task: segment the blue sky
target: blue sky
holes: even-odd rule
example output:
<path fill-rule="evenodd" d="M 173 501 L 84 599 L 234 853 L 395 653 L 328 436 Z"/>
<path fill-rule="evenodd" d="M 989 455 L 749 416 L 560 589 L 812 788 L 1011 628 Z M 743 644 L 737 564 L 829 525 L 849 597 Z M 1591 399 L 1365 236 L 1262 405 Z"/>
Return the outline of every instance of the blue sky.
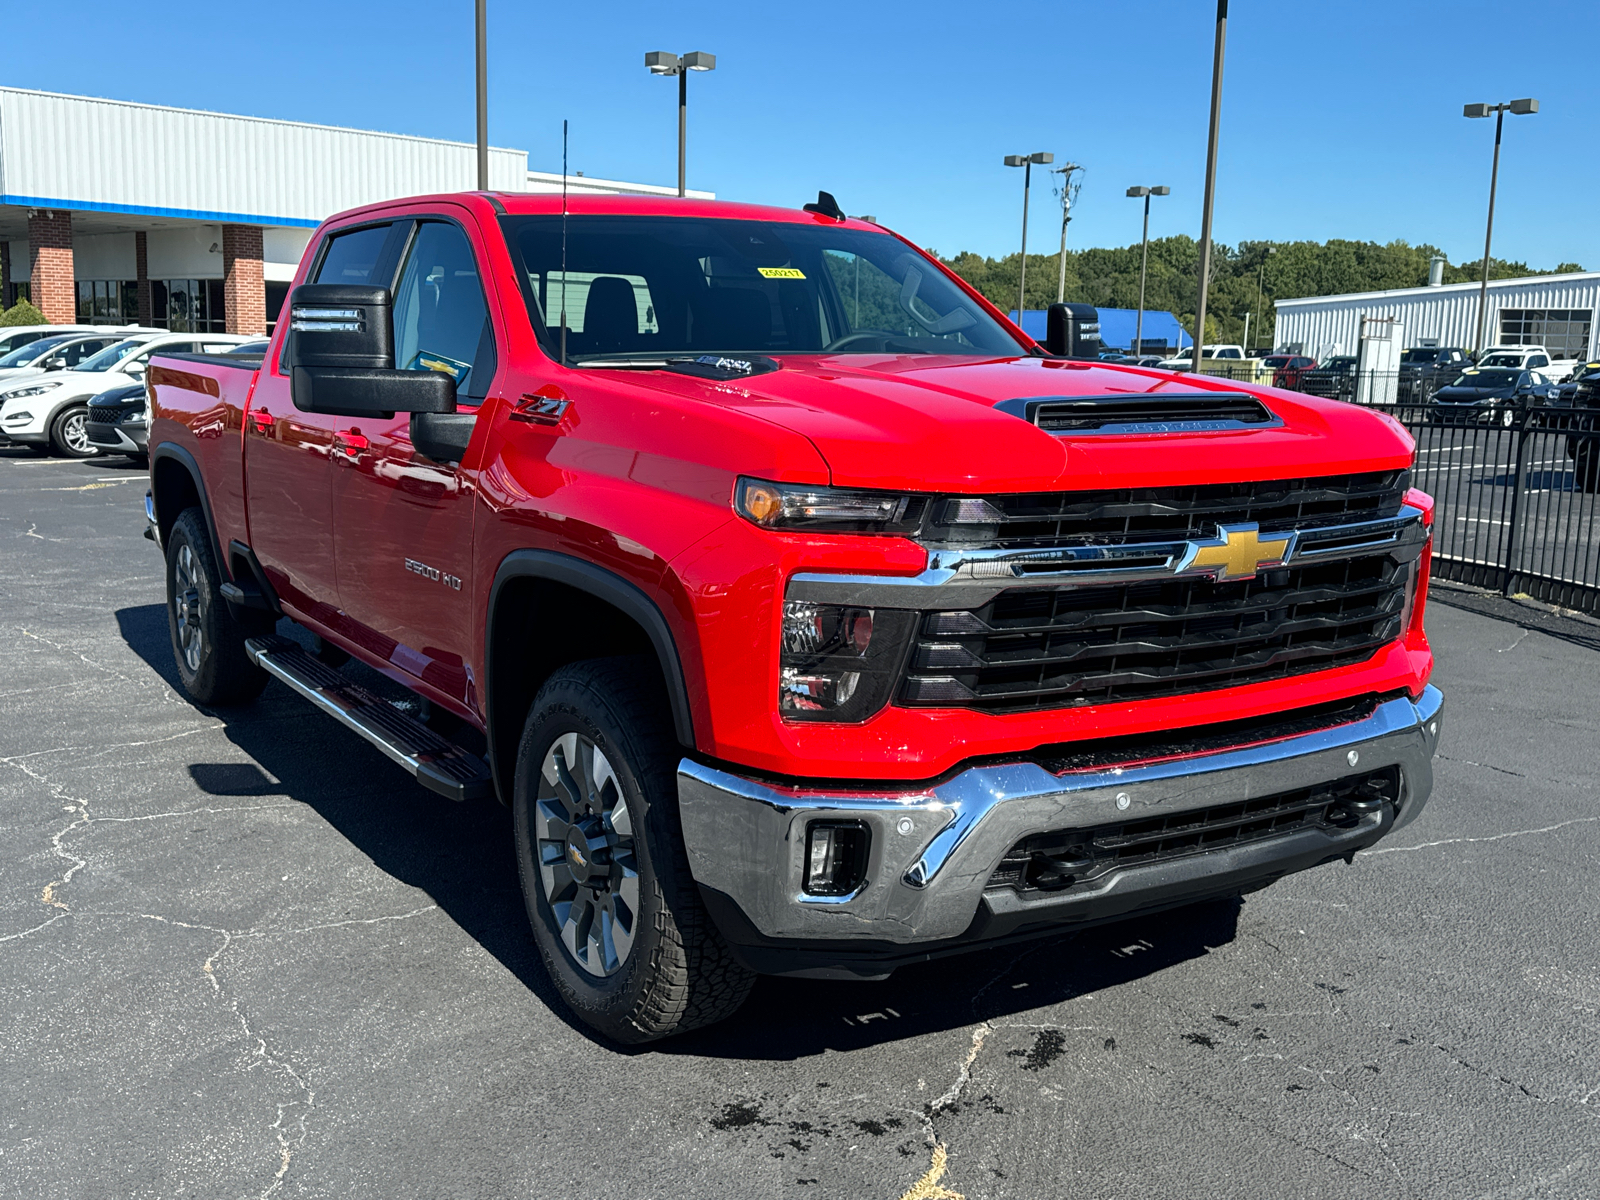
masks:
<path fill-rule="evenodd" d="M 852 213 L 870 213 L 939 252 L 1009 253 L 1016 245 L 1022 180 L 1000 164 L 1003 155 L 1044 149 L 1088 167 L 1070 236 L 1076 247 L 1137 241 L 1139 205 L 1122 194 L 1130 183 L 1171 185 L 1172 197 L 1153 202 L 1151 236 L 1199 232 L 1214 8 L 1207 0 L 1130 5 L 926 3 L 865 5 L 642 4 L 631 0 L 559 5 L 490 0 L 491 142 L 528 150 L 533 168 L 559 170 L 561 119 L 572 121 L 572 167 L 592 175 L 675 183 L 675 82 L 648 76 L 642 58 L 648 49 L 713 51 L 718 71 L 690 78 L 689 182 L 726 198 L 796 206 L 825 187 Z M 1349 1 L 1337 7 L 1288 0 L 1232 0 L 1215 227 L 1218 240 L 1326 238 L 1432 241 L 1457 262 L 1480 256 L 1494 123 L 1462 118 L 1462 103 L 1537 96 L 1539 115 L 1507 118 L 1494 253 L 1545 268 L 1567 260 L 1600 270 L 1600 157 L 1593 152 L 1600 98 L 1591 52 L 1600 39 L 1600 4 L 1552 0 L 1509 14 L 1504 4 Z M 67 37 L 55 6 L 7 5 L 7 85 L 472 140 L 472 1 L 279 0 L 271 6 L 154 2 L 86 10 Z M 1047 252 L 1059 236 L 1048 187 L 1035 187 L 1031 247 Z"/>

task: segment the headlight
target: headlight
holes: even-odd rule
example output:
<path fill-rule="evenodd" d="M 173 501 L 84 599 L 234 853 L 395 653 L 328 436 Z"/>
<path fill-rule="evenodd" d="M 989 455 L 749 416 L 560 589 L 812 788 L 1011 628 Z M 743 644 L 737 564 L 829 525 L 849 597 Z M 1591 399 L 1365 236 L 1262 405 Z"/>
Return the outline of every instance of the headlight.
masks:
<path fill-rule="evenodd" d="M 885 706 L 899 676 L 916 617 L 915 612 L 826 605 L 802 601 L 787 601 L 783 606 L 778 707 L 785 720 L 856 723 L 867 720 Z"/>
<path fill-rule="evenodd" d="M 62 381 L 49 381 L 6 392 L 0 396 L 0 405 L 13 400 L 42 394 L 61 386 Z"/>
<path fill-rule="evenodd" d="M 918 529 L 927 503 L 926 497 L 873 491 L 777 483 L 742 477 L 736 482 L 734 506 L 741 516 L 762 527 L 776 529 L 813 529 L 856 533 L 909 535 Z"/>

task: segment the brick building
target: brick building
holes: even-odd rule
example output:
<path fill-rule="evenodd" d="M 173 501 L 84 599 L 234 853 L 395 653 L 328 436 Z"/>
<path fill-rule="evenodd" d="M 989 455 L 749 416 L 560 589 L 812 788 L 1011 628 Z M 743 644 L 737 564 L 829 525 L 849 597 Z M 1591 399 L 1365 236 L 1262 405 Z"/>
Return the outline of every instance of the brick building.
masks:
<path fill-rule="evenodd" d="M 186 331 L 262 333 L 274 324 L 310 233 L 322 219 L 343 209 L 405 195 L 470 189 L 476 182 L 475 148 L 470 144 L 0 87 L 0 304 L 26 296 L 53 322 L 136 323 Z M 490 152 L 490 187 L 500 191 L 559 191 L 562 176 L 528 171 L 526 151 L 494 148 Z M 674 188 L 574 176 L 566 182 L 574 193 L 676 194 Z"/>

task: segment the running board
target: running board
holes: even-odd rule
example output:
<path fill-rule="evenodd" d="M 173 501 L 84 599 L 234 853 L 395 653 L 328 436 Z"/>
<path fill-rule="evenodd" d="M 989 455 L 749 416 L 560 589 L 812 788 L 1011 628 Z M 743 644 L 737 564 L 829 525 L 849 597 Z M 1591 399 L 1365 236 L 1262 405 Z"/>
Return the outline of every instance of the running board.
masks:
<path fill-rule="evenodd" d="M 371 743 L 430 790 L 456 801 L 480 799 L 492 793 L 492 780 L 486 763 L 394 707 L 388 702 L 335 671 L 288 638 L 273 636 L 248 639 L 245 648 L 252 662 Z"/>

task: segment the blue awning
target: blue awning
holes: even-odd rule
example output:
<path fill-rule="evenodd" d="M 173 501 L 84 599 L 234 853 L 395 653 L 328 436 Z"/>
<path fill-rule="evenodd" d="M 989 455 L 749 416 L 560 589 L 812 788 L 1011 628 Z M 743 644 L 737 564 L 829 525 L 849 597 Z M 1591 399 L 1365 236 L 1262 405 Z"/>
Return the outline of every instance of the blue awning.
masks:
<path fill-rule="evenodd" d="M 1107 348 L 1127 349 L 1131 347 L 1134 338 L 1137 316 L 1136 309 L 1099 308 L 1099 315 L 1102 341 Z M 1142 338 L 1147 342 L 1165 341 L 1169 346 L 1192 346 L 1192 340 L 1172 313 L 1164 311 L 1145 310 L 1143 320 Z M 1020 325 L 1027 334 L 1041 341 L 1046 337 L 1047 317 L 1045 310 L 1027 310 Z M 1014 322 L 1017 312 L 1012 309 L 1009 315 Z"/>

